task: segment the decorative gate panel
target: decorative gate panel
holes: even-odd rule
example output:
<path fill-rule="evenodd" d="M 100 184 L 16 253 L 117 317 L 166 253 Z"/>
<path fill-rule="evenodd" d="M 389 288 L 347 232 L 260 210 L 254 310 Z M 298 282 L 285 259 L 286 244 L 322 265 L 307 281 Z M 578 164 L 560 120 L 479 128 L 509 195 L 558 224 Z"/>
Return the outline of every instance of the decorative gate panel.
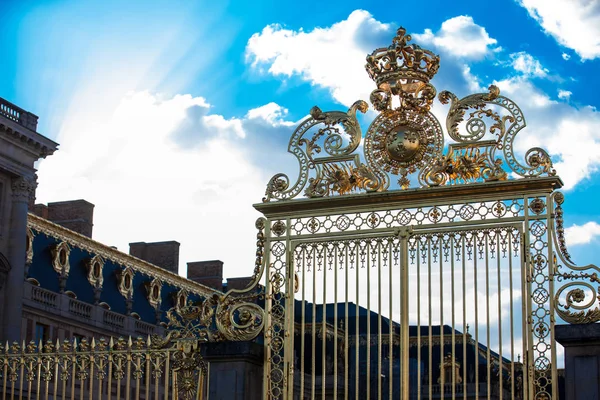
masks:
<path fill-rule="evenodd" d="M 556 350 L 554 338 L 555 313 L 566 322 L 596 322 L 600 317 L 600 308 L 594 306 L 599 297 L 595 287 L 600 271 L 596 266 L 576 267 L 568 257 L 563 236 L 561 181 L 555 174 L 549 154 L 539 147 L 528 150 L 520 163 L 513 147 L 518 132 L 526 126 L 520 108 L 491 85 L 488 93 L 473 94 L 461 99 L 444 90 L 438 97 L 442 104 L 450 104 L 445 128 L 451 144 L 444 146 L 444 129 L 430 110 L 437 90 L 429 82 L 439 68 L 439 56 L 410 43 L 411 38 L 401 27 L 390 47 L 378 49 L 367 57 L 366 70 L 377 86 L 369 98 L 378 114 L 363 137 L 356 113 L 367 111 L 367 103 L 359 100 L 346 112 L 324 112 L 315 106 L 291 136 L 288 151 L 296 156 L 300 170 L 295 183 L 286 174 L 277 174 L 269 181 L 263 203 L 254 206 L 263 213 L 266 276 L 265 391 L 267 399 L 399 398 L 403 399 L 474 398 L 547 400 L 557 399 Z"/>
<path fill-rule="evenodd" d="M 551 324 L 549 298 L 541 295 L 549 292 L 547 263 L 537 268 L 544 277 L 534 303 L 530 306 L 530 273 L 523 256 L 536 240 L 543 241 L 542 251 L 547 253 L 546 213 L 528 215 L 528 204 L 547 197 L 539 196 L 478 202 L 461 201 L 439 207 L 431 204 L 418 207 L 394 208 L 349 214 L 330 213 L 326 215 L 269 220 L 273 242 L 268 260 L 271 291 L 281 290 L 272 296 L 270 326 L 276 326 L 270 360 L 276 360 L 281 379 L 268 380 L 273 398 L 287 390 L 287 398 L 409 398 L 414 399 L 447 398 L 530 398 L 535 388 L 529 373 L 546 358 L 552 359 L 553 349 L 546 335 L 538 336 L 528 324 L 526 316 L 535 315 L 549 328 Z M 553 387 L 549 369 L 548 386 Z"/>

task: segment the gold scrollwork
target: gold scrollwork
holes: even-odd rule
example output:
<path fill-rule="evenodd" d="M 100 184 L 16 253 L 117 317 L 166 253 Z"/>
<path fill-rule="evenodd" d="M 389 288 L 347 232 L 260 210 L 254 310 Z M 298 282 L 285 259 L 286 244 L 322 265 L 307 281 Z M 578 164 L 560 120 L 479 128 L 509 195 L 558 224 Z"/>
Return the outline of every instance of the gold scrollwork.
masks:
<path fill-rule="evenodd" d="M 310 197 L 320 197 L 334 193 L 343 194 L 360 189 L 373 190 L 382 190 L 387 186 L 382 177 L 371 171 L 352 154 L 360 145 L 362 134 L 356 115 L 357 111 L 365 113 L 368 107 L 366 102 L 361 100 L 354 103 L 347 112 L 335 111 L 324 112 L 316 106 L 311 109 L 310 116 L 299 125 L 293 133 L 288 146 L 288 152 L 294 154 L 298 160 L 300 168 L 300 173 L 296 182 L 290 188 L 290 180 L 286 174 L 275 174 L 268 183 L 264 202 L 274 199 L 280 200 L 294 198 L 308 186 L 304 193 Z M 309 180 L 310 171 L 314 171 L 314 176 Z M 319 157 L 322 151 L 326 155 Z"/>
<path fill-rule="evenodd" d="M 564 201 L 564 195 L 560 192 L 554 192 L 552 196 L 554 211 L 552 222 L 554 244 L 558 250 L 555 256 L 556 271 L 554 276 L 557 285 L 564 284 L 556 290 L 554 297 L 555 310 L 558 316 L 568 323 L 577 324 L 594 323 L 600 321 L 600 286 L 596 287 L 591 284 L 600 284 L 600 269 L 596 265 L 578 266 L 573 263 L 567 250 L 566 242 L 564 234 L 564 226 L 562 205 Z"/>
<path fill-rule="evenodd" d="M 177 303 L 177 305 L 169 310 L 166 315 L 168 322 L 167 329 L 172 339 L 195 338 L 202 342 L 213 342 L 226 340 L 237 341 L 244 341 L 251 340 L 257 337 L 264 327 L 264 309 L 257 304 L 257 300 L 264 298 L 264 292 L 259 283 L 264 271 L 264 240 L 265 218 L 260 218 L 256 221 L 257 235 L 257 246 L 255 268 L 253 277 L 248 287 L 242 290 L 232 289 L 224 294 L 215 293 L 194 304 Z M 184 296 L 181 292 L 177 296 Z"/>

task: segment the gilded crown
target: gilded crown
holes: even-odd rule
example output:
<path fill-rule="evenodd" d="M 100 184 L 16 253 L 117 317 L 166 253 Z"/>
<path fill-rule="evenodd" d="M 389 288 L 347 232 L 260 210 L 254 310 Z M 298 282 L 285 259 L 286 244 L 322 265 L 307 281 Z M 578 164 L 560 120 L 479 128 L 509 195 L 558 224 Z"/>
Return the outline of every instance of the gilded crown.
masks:
<path fill-rule="evenodd" d="M 391 46 L 377 49 L 367 56 L 365 68 L 369 75 L 380 88 L 383 83 L 388 83 L 393 87 L 399 86 L 400 81 L 420 81 L 426 84 L 438 71 L 440 58 L 432 52 L 422 48 L 415 44 L 406 44 L 412 40 L 411 36 L 406 34 L 406 29 L 401 27 L 397 30 L 397 34 L 394 38 Z"/>

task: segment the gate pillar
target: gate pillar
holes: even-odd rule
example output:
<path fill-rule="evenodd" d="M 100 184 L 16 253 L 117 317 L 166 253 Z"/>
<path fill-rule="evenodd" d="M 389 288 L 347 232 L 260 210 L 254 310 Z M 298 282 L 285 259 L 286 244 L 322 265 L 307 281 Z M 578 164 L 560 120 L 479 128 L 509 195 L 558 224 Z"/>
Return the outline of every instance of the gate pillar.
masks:
<path fill-rule="evenodd" d="M 600 324 L 561 325 L 555 325 L 555 339 L 564 347 L 565 353 L 565 400 L 577 400 L 600 399 Z"/>

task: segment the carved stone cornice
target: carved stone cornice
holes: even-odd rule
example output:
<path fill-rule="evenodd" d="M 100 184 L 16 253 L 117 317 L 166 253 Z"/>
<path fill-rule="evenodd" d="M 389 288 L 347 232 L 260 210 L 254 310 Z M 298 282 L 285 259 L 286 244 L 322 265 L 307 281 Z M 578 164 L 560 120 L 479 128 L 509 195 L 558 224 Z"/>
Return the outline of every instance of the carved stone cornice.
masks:
<path fill-rule="evenodd" d="M 169 284 L 182 289 L 186 289 L 190 294 L 196 294 L 205 297 L 210 296 L 215 293 L 221 294 L 221 292 L 190 280 L 135 257 L 121 252 L 115 249 L 75 232 L 30 213 L 28 216 L 28 227 L 35 231 L 39 232 L 62 241 L 69 243 L 71 247 L 76 247 L 100 256 L 105 260 L 110 260 L 115 263 L 126 267 L 130 267 L 137 273 L 154 278 L 159 278 L 165 284 Z"/>
<path fill-rule="evenodd" d="M 38 133 L 27 128 L 15 122 L 0 116 L 0 136 L 26 150 L 37 158 L 44 158 L 49 155 L 51 155 L 58 149 L 58 143 L 55 142 Z"/>

